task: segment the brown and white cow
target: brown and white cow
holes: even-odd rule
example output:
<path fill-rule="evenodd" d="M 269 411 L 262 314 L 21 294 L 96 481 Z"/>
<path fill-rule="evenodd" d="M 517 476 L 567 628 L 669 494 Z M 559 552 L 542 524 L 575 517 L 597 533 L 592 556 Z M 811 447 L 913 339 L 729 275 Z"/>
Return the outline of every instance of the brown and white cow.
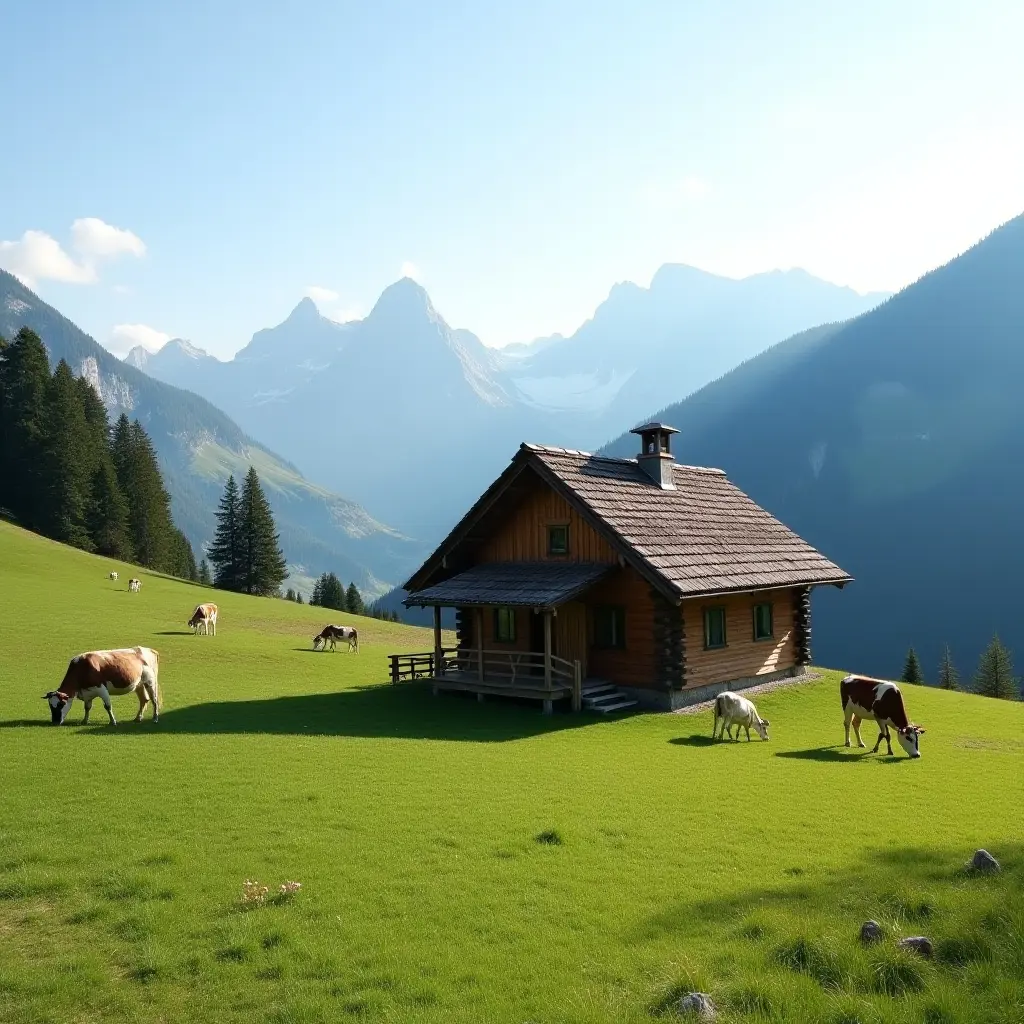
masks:
<path fill-rule="evenodd" d="M 193 629 L 193 632 L 198 633 L 200 625 L 205 633 L 209 635 L 211 624 L 213 629 L 213 635 L 216 635 L 216 624 L 218 612 L 218 605 L 211 603 L 204 603 L 197 606 L 192 616 L 188 621 L 188 626 Z"/>
<path fill-rule="evenodd" d="M 141 586 L 141 582 L 138 578 L 133 578 L 129 580 L 129 592 L 139 592 Z"/>
<path fill-rule="evenodd" d="M 99 696 L 108 714 L 111 726 L 117 724 L 110 702 L 110 696 L 135 692 L 139 700 L 139 710 L 135 720 L 141 722 L 146 703 L 152 702 L 154 723 L 159 720 L 158 652 L 149 647 L 87 652 L 72 658 L 60 687 L 44 696 L 50 707 L 52 725 L 62 725 L 76 696 L 85 704 L 84 724 L 88 722 L 92 701 Z"/>
<path fill-rule="evenodd" d="M 878 725 L 881 732 L 871 753 L 877 752 L 881 741 L 885 739 L 889 756 L 893 754 L 890 737 L 890 727 L 896 729 L 898 741 L 911 758 L 920 758 L 919 737 L 926 730 L 911 723 L 905 709 L 901 691 L 895 683 L 858 675 L 847 675 L 840 684 L 842 702 L 845 718 L 845 746 L 850 747 L 850 728 L 852 723 L 859 747 L 865 747 L 860 732 L 861 720 L 873 719 Z"/>
<path fill-rule="evenodd" d="M 350 651 L 358 652 L 358 633 L 354 627 L 347 626 L 326 625 L 318 635 L 313 638 L 314 651 L 322 643 L 325 651 L 329 642 L 332 650 L 336 648 L 336 641 L 341 640 L 348 643 Z"/>

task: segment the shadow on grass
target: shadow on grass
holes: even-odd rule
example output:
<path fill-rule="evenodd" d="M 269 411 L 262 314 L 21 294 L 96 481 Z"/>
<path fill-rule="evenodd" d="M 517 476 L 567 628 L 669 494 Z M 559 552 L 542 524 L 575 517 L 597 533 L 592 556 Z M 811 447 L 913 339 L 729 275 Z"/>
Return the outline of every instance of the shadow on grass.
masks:
<path fill-rule="evenodd" d="M 169 630 L 167 631 L 156 631 L 153 635 L 162 636 L 184 636 L 193 635 L 191 630 Z"/>
<path fill-rule="evenodd" d="M 825 747 L 802 750 L 776 752 L 773 756 L 787 759 L 810 760 L 824 762 L 858 761 L 869 755 L 861 751 L 846 753 L 842 752 L 848 749 L 843 746 L 837 747 Z"/>
<path fill-rule="evenodd" d="M 696 747 L 707 747 L 717 745 L 724 741 L 713 739 L 709 736 L 697 734 L 695 735 L 671 738 L 668 742 L 673 745 Z"/>
<path fill-rule="evenodd" d="M 52 722 L 43 717 L 39 719 L 19 719 L 0 721 L 0 729 L 19 728 L 42 726 L 53 727 Z"/>
<path fill-rule="evenodd" d="M 540 701 L 517 701 L 507 698 L 490 698 L 481 705 L 472 694 L 446 694 L 433 697 L 428 687 L 412 684 L 395 686 L 388 684 L 330 693 L 235 701 L 218 701 L 164 710 L 155 729 L 166 734 L 259 734 L 453 740 L 476 742 L 503 742 L 597 724 L 592 717 L 559 709 L 552 715 L 542 715 Z M 117 735 L 133 735 L 133 730 L 125 730 Z M 90 730 L 109 736 L 109 730 Z"/>

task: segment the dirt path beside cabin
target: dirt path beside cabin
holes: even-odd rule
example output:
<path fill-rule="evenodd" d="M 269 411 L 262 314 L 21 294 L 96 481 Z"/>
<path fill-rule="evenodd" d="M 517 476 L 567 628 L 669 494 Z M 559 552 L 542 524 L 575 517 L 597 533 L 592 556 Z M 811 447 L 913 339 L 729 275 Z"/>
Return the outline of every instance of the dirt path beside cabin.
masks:
<path fill-rule="evenodd" d="M 821 673 L 809 672 L 797 677 L 789 677 L 747 687 L 736 692 L 748 698 L 761 693 L 770 692 L 780 688 L 800 685 L 821 679 Z M 711 709 L 714 704 L 714 697 L 712 699 L 677 709 L 669 713 L 678 714 L 697 714 Z"/>

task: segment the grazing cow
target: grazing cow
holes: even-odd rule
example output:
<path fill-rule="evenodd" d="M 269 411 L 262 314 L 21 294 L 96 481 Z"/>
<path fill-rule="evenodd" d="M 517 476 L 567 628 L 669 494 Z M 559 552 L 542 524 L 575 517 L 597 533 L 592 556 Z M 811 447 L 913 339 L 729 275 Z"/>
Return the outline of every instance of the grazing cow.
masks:
<path fill-rule="evenodd" d="M 889 756 L 893 754 L 890 737 L 890 727 L 896 729 L 899 743 L 911 758 L 920 758 L 919 737 L 926 730 L 911 723 L 906 712 L 901 692 L 898 686 L 892 682 L 854 675 L 848 675 L 841 681 L 840 688 L 845 721 L 845 746 L 850 747 L 850 728 L 852 723 L 859 747 L 865 747 L 860 732 L 861 720 L 873 719 L 878 725 L 881 732 L 871 753 L 877 752 L 881 742 L 885 739 Z"/>
<path fill-rule="evenodd" d="M 734 738 L 738 740 L 741 728 L 745 729 L 748 742 L 750 741 L 750 729 L 754 728 L 763 741 L 769 739 L 768 731 L 769 721 L 760 717 L 755 707 L 751 701 L 735 693 L 726 691 L 718 695 L 715 700 L 713 734 L 714 739 L 720 720 L 722 724 L 721 738 L 728 734 L 732 740 L 731 728 L 734 724 L 737 730 Z"/>
<path fill-rule="evenodd" d="M 110 696 L 135 692 L 139 700 L 139 710 L 135 720 L 141 722 L 146 703 L 152 701 L 154 722 L 159 720 L 158 652 L 150 648 L 136 648 L 87 652 L 72 658 L 60 687 L 44 696 L 50 705 L 52 725 L 62 725 L 73 701 L 76 697 L 85 703 L 84 725 L 88 722 L 92 703 L 96 696 L 100 698 L 108 714 L 111 726 L 117 724 L 110 702 Z"/>
<path fill-rule="evenodd" d="M 200 625 L 205 633 L 209 635 L 211 624 L 213 629 L 213 635 L 216 635 L 216 624 L 218 612 L 218 608 L 216 604 L 210 603 L 205 603 L 197 606 L 192 616 L 188 621 L 188 626 L 192 628 L 194 633 L 198 633 Z"/>
<path fill-rule="evenodd" d="M 133 578 L 129 580 L 129 592 L 138 592 L 141 587 L 141 580 Z"/>
<path fill-rule="evenodd" d="M 112 581 L 118 581 L 118 573 L 115 571 L 111 571 L 109 574 L 109 579 Z"/>
<path fill-rule="evenodd" d="M 357 631 L 354 627 L 346 626 L 326 625 L 319 635 L 313 638 L 313 648 L 317 649 L 319 644 L 322 644 L 325 651 L 329 642 L 332 650 L 336 648 L 336 641 L 341 640 L 348 643 L 350 651 L 359 652 Z"/>

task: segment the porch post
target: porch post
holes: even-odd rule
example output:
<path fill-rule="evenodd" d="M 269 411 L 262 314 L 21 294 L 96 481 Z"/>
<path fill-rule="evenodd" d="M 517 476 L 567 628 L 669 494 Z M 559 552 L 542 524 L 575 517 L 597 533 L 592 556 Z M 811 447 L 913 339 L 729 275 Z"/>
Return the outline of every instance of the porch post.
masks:
<path fill-rule="evenodd" d="M 484 678 L 483 655 L 483 612 L 481 608 L 477 608 L 475 614 L 475 624 L 477 655 L 477 665 L 478 681 L 483 682 Z"/>
<path fill-rule="evenodd" d="M 435 605 L 433 609 L 434 651 L 434 677 L 442 676 L 443 662 L 443 655 L 441 635 L 441 610 L 440 606 Z"/>
<path fill-rule="evenodd" d="M 552 683 L 552 614 L 550 609 L 545 609 L 544 614 L 544 673 L 545 687 L 550 690 Z"/>

